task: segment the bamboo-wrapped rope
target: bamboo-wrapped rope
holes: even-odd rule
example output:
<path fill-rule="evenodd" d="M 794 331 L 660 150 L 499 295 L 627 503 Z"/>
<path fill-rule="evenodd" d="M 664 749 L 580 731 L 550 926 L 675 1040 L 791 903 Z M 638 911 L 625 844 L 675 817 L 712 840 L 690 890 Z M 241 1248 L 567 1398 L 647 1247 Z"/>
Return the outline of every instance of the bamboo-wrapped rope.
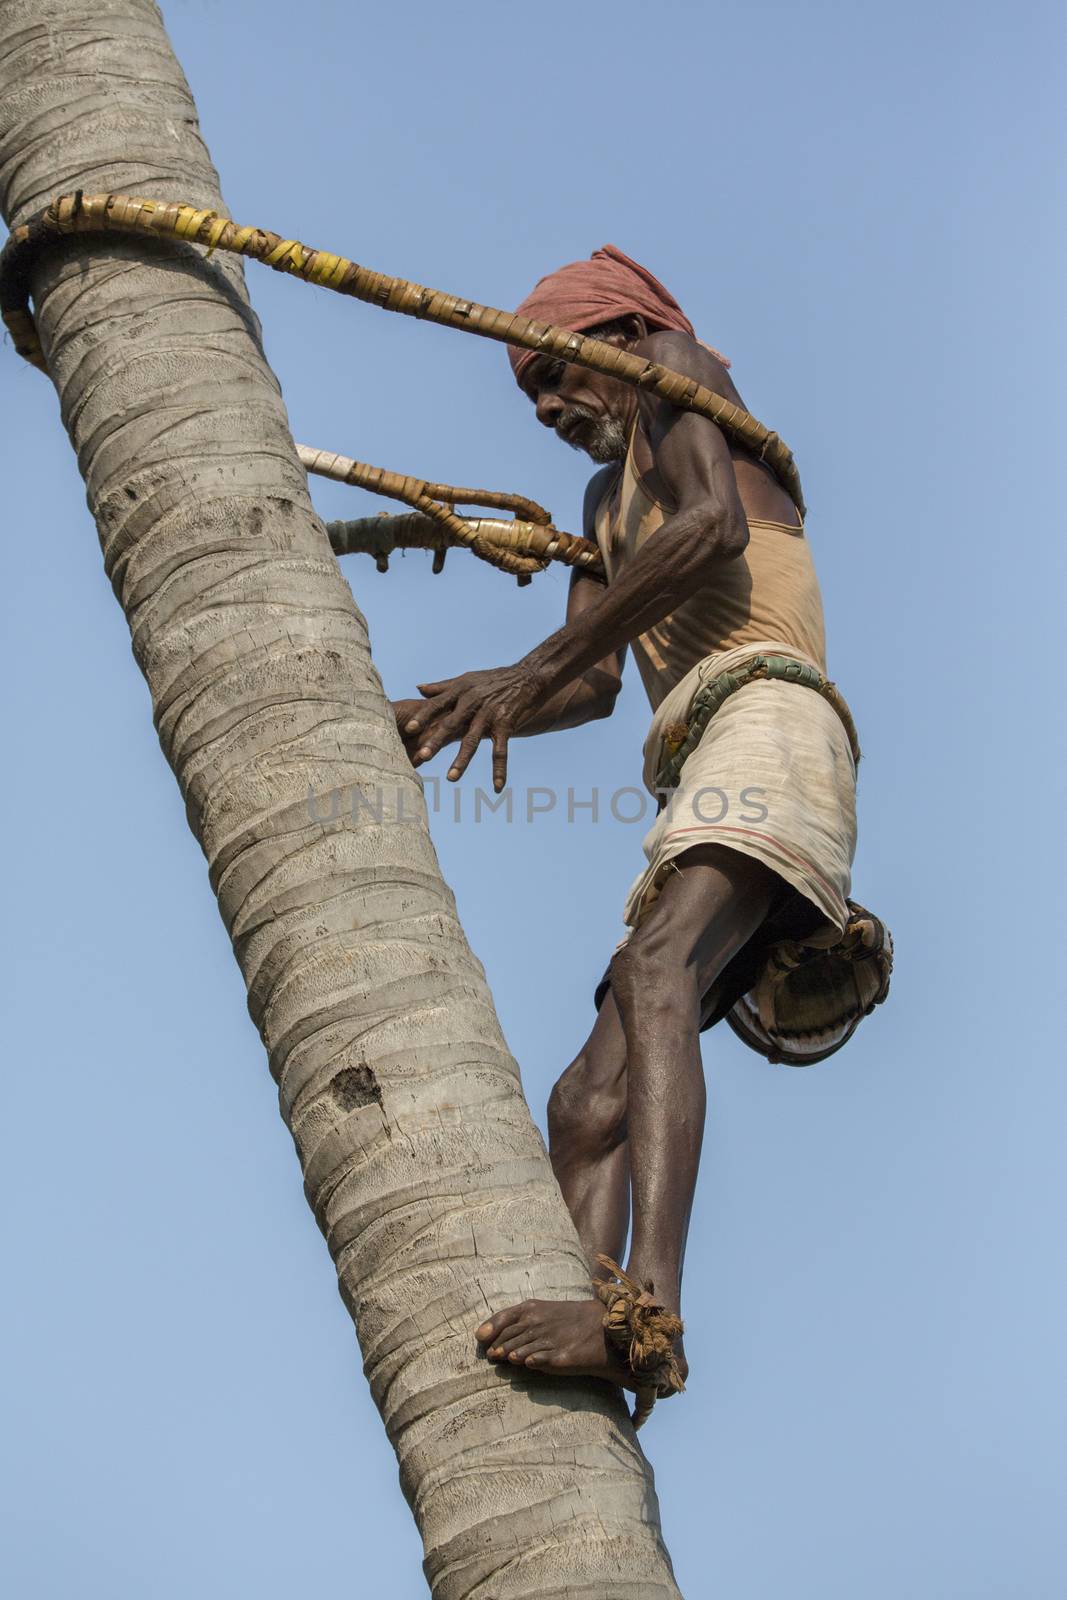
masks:
<path fill-rule="evenodd" d="M 331 521 L 325 525 L 335 554 L 365 553 L 374 557 L 380 570 L 385 570 L 389 555 L 398 549 L 428 549 L 440 554 L 457 543 L 439 523 L 419 512 L 397 515 L 384 514 L 356 519 Z M 603 577 L 604 570 L 599 550 L 590 542 L 528 520 L 468 519 L 482 538 L 493 544 L 536 563 L 534 570 L 544 570 L 550 560 L 556 559 Z M 564 547 L 557 545 L 560 539 L 567 541 Z"/>
<path fill-rule="evenodd" d="M 419 538 L 406 547 L 435 548 L 465 544 L 503 569 L 521 577 L 543 570 L 551 560 L 603 574 L 602 562 L 596 544 L 553 527 L 542 508 L 521 498 L 492 491 L 458 489 L 447 485 L 433 484 L 362 463 L 338 454 L 298 444 L 299 458 L 306 471 L 410 503 L 423 519 L 381 518 L 358 519 L 351 527 L 405 523 L 403 531 Z M 524 504 L 539 512 L 538 520 L 529 517 L 509 522 L 499 519 L 460 517 L 439 505 L 429 494 L 430 490 L 452 500 Z M 376 546 L 369 553 L 380 554 Z"/>
<path fill-rule="evenodd" d="M 528 522 L 548 526 L 552 524 L 552 514 L 533 499 L 510 492 L 465 488 L 427 481 L 424 485 L 424 492 L 436 500 L 454 504 L 476 505 L 486 509 L 510 510 L 518 518 Z"/>
<path fill-rule="evenodd" d="M 489 509 L 510 510 L 528 522 L 551 526 L 551 514 L 537 503 L 523 496 L 502 491 L 464 488 L 414 478 L 298 443 L 297 451 L 305 470 L 383 495 L 408 501 L 411 495 L 452 503 L 474 504 Z M 343 472 L 334 467 L 330 462 L 343 464 Z"/>
<path fill-rule="evenodd" d="M 427 487 L 424 481 L 371 466 L 340 455 L 306 446 L 297 446 L 301 461 L 307 471 L 404 501 L 441 527 L 453 544 L 465 546 L 498 569 L 516 575 L 520 582 L 528 582 L 533 573 L 543 570 L 546 563 L 518 553 L 484 537 L 480 530 L 480 519 L 462 518 L 424 492 Z"/>
<path fill-rule="evenodd" d="M 65 235 L 105 231 L 170 237 L 256 259 L 267 266 L 389 310 L 460 329 L 586 367 L 655 394 L 675 406 L 705 415 L 769 466 L 803 514 L 803 496 L 793 456 L 779 436 L 741 408 L 689 378 L 599 340 L 537 322 L 362 267 L 348 259 L 254 227 L 239 225 L 214 213 L 183 204 L 112 194 L 84 195 L 80 192 L 57 198 L 38 215 L 13 231 L 0 258 L 0 313 L 18 352 L 34 365 L 43 366 L 43 356 L 29 305 L 29 269 L 35 251 L 48 241 Z"/>

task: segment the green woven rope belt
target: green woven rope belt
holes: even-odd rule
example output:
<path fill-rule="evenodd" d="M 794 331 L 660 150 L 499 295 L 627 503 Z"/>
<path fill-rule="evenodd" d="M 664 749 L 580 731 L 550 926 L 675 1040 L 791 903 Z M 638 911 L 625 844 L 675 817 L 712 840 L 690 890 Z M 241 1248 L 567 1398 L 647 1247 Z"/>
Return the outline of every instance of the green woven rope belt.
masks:
<path fill-rule="evenodd" d="M 735 671 L 724 671 L 700 686 L 694 695 L 686 723 L 667 724 L 663 742 L 666 758 L 656 777 L 657 791 L 676 787 L 686 759 L 697 746 L 711 719 L 729 696 L 753 681 L 776 679 L 812 689 L 828 701 L 839 717 L 846 731 L 854 761 L 858 764 L 861 754 L 856 729 L 847 704 L 833 683 L 811 665 L 782 655 L 755 655 Z"/>

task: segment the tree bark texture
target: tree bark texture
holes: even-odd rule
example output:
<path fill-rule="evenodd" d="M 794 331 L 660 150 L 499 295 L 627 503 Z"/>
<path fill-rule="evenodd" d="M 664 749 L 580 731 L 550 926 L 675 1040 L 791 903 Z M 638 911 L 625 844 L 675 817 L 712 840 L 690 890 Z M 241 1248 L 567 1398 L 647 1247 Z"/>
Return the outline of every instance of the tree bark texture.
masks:
<path fill-rule="evenodd" d="M 612 1390 L 501 1372 L 478 1357 L 472 1331 L 486 1312 L 527 1296 L 574 1297 L 589 1292 L 587 1269 L 497 1022 L 481 967 L 468 948 L 430 841 L 420 783 L 406 761 L 369 650 L 366 628 L 313 509 L 238 264 L 192 248 L 113 239 L 69 241 L 49 251 L 35 270 L 35 302 L 49 368 L 85 482 L 108 573 L 129 623 L 134 654 L 150 688 L 156 726 L 205 856 L 303 1169 L 307 1197 L 325 1234 L 425 1549 L 425 1573 L 435 1600 L 639 1600 L 678 1595 L 661 1537 L 652 1476 Z M 0 0 L 0 206 L 12 226 L 62 192 L 119 190 L 224 209 L 191 96 L 152 0 Z M 8 367 L 3 387 L 39 380 Z"/>

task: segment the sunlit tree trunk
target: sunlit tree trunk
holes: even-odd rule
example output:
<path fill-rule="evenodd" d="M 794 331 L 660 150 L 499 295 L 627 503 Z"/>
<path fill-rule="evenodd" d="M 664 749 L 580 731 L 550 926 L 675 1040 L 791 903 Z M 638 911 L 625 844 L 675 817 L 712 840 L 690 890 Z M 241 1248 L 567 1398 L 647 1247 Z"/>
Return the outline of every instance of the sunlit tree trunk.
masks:
<path fill-rule="evenodd" d="M 311 507 L 276 381 L 265 361 L 239 266 L 189 248 L 120 240 L 64 242 L 39 263 L 33 287 L 49 369 L 86 484 L 108 571 L 151 693 L 156 727 L 200 840 L 304 1171 L 306 1193 L 329 1243 L 344 1300 L 356 1324 L 373 1393 L 400 1462 L 401 1482 L 425 1539 L 425 1573 L 436 1600 L 676 1596 L 649 1470 L 611 1390 L 512 1377 L 477 1358 L 472 1331 L 485 1312 L 526 1296 L 574 1296 L 587 1290 L 586 1267 L 500 1032 L 481 967 L 468 948 L 429 838 L 421 791 L 397 741 L 361 617 Z M 151 0 L 0 0 L 0 203 L 10 226 L 62 191 L 117 189 L 223 209 L 192 99 Z M 362 1578 L 339 1545 L 338 1579 L 362 1593 Z M 5 391 L 40 379 L 8 367 Z"/>

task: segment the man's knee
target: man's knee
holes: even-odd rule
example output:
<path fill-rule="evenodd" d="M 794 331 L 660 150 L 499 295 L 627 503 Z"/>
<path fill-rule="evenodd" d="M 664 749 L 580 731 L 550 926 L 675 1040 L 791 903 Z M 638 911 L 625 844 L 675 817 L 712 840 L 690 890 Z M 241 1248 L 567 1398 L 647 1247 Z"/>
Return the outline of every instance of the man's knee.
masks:
<path fill-rule="evenodd" d="M 548 1123 L 550 1142 L 554 1150 L 573 1149 L 589 1155 L 604 1155 L 616 1147 L 626 1138 L 626 1091 L 624 1077 L 609 1083 L 598 1077 L 585 1056 L 581 1054 L 564 1072 L 551 1091 L 548 1104 Z"/>
<path fill-rule="evenodd" d="M 687 958 L 689 953 L 665 927 L 655 927 L 650 923 L 637 930 L 614 956 L 610 967 L 611 989 L 623 1015 L 636 1009 L 676 1008 L 696 986 L 695 970 Z"/>

